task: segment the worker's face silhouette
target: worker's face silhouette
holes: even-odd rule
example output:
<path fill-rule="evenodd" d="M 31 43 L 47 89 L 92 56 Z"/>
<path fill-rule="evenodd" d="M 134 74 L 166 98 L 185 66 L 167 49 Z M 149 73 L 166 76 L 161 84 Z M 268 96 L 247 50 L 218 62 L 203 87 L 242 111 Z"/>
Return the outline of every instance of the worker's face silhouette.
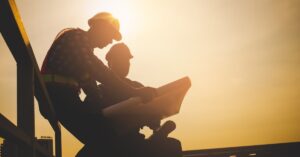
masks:
<path fill-rule="evenodd" d="M 125 78 L 128 75 L 130 67 L 130 59 L 128 58 L 124 58 L 121 57 L 117 58 L 110 58 L 112 59 L 108 61 L 108 65 L 111 69 L 113 71 L 121 78 Z"/>
<path fill-rule="evenodd" d="M 113 29 L 110 25 L 104 24 L 100 24 L 94 27 L 91 27 L 89 31 L 91 43 L 92 43 L 93 47 L 103 48 L 109 44 L 111 44 L 113 41 L 113 35 L 114 30 Z"/>

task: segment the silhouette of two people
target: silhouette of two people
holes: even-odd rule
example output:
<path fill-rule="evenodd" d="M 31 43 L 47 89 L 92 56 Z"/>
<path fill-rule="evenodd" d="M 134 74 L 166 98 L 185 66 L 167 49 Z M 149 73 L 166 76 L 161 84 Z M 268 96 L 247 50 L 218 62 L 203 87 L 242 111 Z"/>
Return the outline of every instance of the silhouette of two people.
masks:
<path fill-rule="evenodd" d="M 86 146 L 77 154 L 78 157 L 83 156 L 129 156 L 133 157 L 148 156 L 181 156 L 181 146 L 178 140 L 167 138 L 167 134 L 175 127 L 174 123 L 169 122 L 161 128 L 159 124 L 160 120 L 156 119 L 145 121 L 140 127 L 147 124 L 151 128 L 156 131 L 150 139 L 145 139 L 143 135 L 139 134 L 139 128 L 133 129 L 130 133 L 120 136 L 116 131 L 110 120 L 103 116 L 102 109 L 106 107 L 131 97 L 136 96 L 140 97 L 145 101 L 149 101 L 156 96 L 156 88 L 149 87 L 145 87 L 141 84 L 126 78 L 129 68 L 131 55 L 112 59 L 111 56 L 122 56 L 122 53 L 131 53 L 125 44 L 118 44 L 113 47 L 107 55 L 109 68 L 97 57 L 93 53 L 94 48 L 102 48 L 113 42 L 113 40 L 119 41 L 123 38 L 119 30 L 119 21 L 109 13 L 103 12 L 97 14 L 88 21 L 90 28 L 86 31 L 79 28 L 71 28 L 63 30 L 56 38 L 48 51 L 42 66 L 41 72 L 59 120 L 64 127 Z M 82 101 L 79 96 L 81 88 L 87 96 L 86 100 Z M 101 85 L 97 85 L 98 81 Z"/>

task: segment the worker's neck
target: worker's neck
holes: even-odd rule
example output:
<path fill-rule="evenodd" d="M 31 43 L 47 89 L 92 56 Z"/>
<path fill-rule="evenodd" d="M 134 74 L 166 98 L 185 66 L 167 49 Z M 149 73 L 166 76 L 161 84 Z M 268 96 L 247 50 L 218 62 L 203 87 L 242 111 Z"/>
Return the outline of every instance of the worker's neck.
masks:
<path fill-rule="evenodd" d="M 87 35 L 90 45 L 92 48 L 96 48 L 97 46 L 96 42 L 95 38 L 94 40 L 95 36 L 94 34 L 91 30 L 90 28 L 87 32 L 86 30 Z"/>

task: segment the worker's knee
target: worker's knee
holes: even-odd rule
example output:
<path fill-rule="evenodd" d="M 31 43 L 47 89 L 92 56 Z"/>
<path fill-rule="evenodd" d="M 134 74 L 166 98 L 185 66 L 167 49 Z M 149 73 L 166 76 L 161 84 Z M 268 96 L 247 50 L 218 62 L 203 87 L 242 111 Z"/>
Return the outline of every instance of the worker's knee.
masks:
<path fill-rule="evenodd" d="M 178 140 L 174 138 L 167 138 L 167 141 L 168 145 L 173 146 L 171 147 L 177 148 L 181 150 L 182 150 L 181 142 Z"/>
<path fill-rule="evenodd" d="M 172 157 L 182 157 L 182 149 L 181 142 L 178 140 L 174 138 L 166 138 L 163 143 L 160 144 L 164 145 L 162 147 L 163 151 L 162 149 L 163 155 L 161 156 Z"/>

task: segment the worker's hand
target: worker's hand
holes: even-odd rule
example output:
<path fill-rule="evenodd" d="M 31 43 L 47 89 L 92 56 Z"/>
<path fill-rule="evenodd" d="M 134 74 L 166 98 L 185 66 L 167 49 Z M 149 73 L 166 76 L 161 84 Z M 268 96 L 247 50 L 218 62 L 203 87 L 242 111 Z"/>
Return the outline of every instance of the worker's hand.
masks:
<path fill-rule="evenodd" d="M 140 118 L 144 120 L 143 121 L 142 124 L 140 128 L 142 129 L 146 126 L 150 128 L 150 129 L 154 131 L 158 130 L 161 126 L 161 120 L 157 118 L 155 118 L 152 116 L 150 117 L 144 117 Z"/>
<path fill-rule="evenodd" d="M 156 96 L 157 96 L 157 92 L 155 88 L 149 87 L 142 87 L 144 88 L 140 88 L 136 89 L 136 95 L 141 97 L 145 103 L 146 102 L 147 102 L 151 100 Z"/>
<path fill-rule="evenodd" d="M 156 131 L 152 134 L 154 135 L 151 135 L 149 139 L 154 140 L 160 140 L 168 137 L 169 134 L 176 129 L 176 124 L 172 121 L 168 121 L 164 123 L 159 129 L 155 130 Z"/>
<path fill-rule="evenodd" d="M 154 131 L 158 130 L 161 126 L 161 121 L 158 119 L 153 119 L 149 121 L 146 125 L 147 126 L 152 130 Z"/>

